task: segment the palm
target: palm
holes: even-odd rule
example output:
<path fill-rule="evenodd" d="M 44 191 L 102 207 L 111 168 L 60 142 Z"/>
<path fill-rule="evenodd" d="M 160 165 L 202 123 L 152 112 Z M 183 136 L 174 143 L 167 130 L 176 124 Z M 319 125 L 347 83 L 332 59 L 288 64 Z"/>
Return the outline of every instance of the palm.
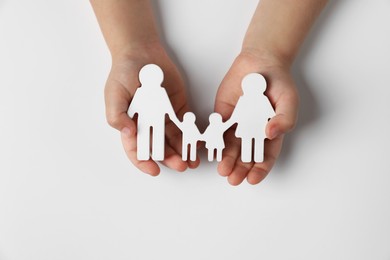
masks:
<path fill-rule="evenodd" d="M 242 95 L 241 84 L 242 79 L 249 73 L 258 72 L 262 74 L 266 77 L 268 85 L 266 93 L 272 104 L 275 109 L 276 116 L 270 120 L 267 126 L 266 131 L 267 136 L 272 140 L 267 139 L 265 142 L 264 155 L 264 161 L 261 163 L 242 163 L 240 157 L 240 151 L 241 147 L 240 140 L 235 137 L 233 128 L 225 134 L 226 148 L 223 158 L 218 167 L 219 173 L 223 176 L 227 176 L 229 182 L 233 185 L 238 185 L 246 178 L 250 184 L 256 184 L 266 177 L 266 176 L 272 168 L 280 152 L 283 140 L 283 134 L 292 129 L 295 123 L 298 104 L 298 96 L 292 79 L 287 69 L 277 65 L 262 61 L 254 55 L 248 54 L 241 54 L 235 61 L 222 82 L 217 94 L 215 105 L 215 110 L 223 116 L 224 120 L 228 120 L 231 115 L 240 96 Z"/>
<path fill-rule="evenodd" d="M 143 52 L 138 51 L 132 54 L 124 55 L 121 59 L 114 61 L 105 89 L 106 113 L 109 124 L 121 131 L 124 127 L 131 130 L 131 134 L 122 134 L 122 142 L 127 155 L 134 165 L 141 170 L 154 176 L 158 175 L 159 171 L 159 166 L 153 160 L 143 161 L 137 161 L 137 153 L 135 129 L 135 123 L 127 116 L 127 110 L 136 90 L 140 85 L 138 77 L 139 71 L 144 65 L 152 63 L 159 65 L 164 70 L 164 85 L 176 114 L 180 119 L 188 109 L 184 83 L 176 67 L 161 48 L 154 48 Z M 183 171 L 188 167 L 195 168 L 199 163 L 199 161 L 187 163 L 181 160 L 181 145 L 180 130 L 173 124 L 171 120 L 166 120 L 166 135 L 165 158 L 162 163 L 168 167 L 179 171 Z"/>

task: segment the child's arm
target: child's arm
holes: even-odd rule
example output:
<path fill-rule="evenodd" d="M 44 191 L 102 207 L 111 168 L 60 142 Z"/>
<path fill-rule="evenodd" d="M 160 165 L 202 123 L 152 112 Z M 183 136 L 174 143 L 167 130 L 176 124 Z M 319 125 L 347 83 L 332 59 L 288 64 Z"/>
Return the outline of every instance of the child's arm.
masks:
<path fill-rule="evenodd" d="M 237 145 L 225 148 L 225 155 L 218 168 L 221 175 L 228 176 L 228 181 L 233 185 L 238 185 L 246 178 L 250 184 L 257 184 L 266 176 L 273 166 L 280 152 L 284 134 L 292 130 L 295 124 L 298 110 L 298 94 L 290 72 L 290 68 L 298 51 L 300 46 L 316 18 L 328 0 L 261 0 L 259 3 L 246 34 L 240 55 L 236 59 L 222 82 L 217 94 L 215 106 L 215 111 L 220 113 L 225 120 L 230 117 L 241 92 L 241 81 L 249 73 L 258 72 L 265 76 L 268 84 L 267 95 L 275 108 L 276 115 L 269 122 L 265 131 L 270 140 L 265 143 L 265 162 L 251 165 L 244 164 L 239 159 L 240 143 L 231 141 Z M 244 174 L 241 169 L 247 169 Z"/>
<path fill-rule="evenodd" d="M 159 43 L 159 39 L 152 11 L 151 6 L 148 0 L 112 0 L 108 1 L 102 0 L 90 0 L 92 6 L 98 20 L 101 29 L 112 56 L 113 59 L 118 58 L 124 53 L 130 50 L 139 48 L 144 49 L 145 45 L 149 45 Z"/>
<path fill-rule="evenodd" d="M 90 0 L 112 57 L 112 68 L 106 83 L 105 92 L 106 114 L 108 123 L 122 133 L 122 142 L 128 157 L 137 168 L 153 176 L 159 175 L 160 168 L 155 161 L 137 161 L 136 132 L 136 126 L 127 113 L 128 108 L 136 89 L 140 86 L 139 77 L 139 71 L 145 64 L 158 64 L 164 72 L 164 86 L 171 101 L 176 114 L 181 117 L 188 109 L 187 101 L 184 86 L 184 82 L 178 70 L 167 54 L 160 41 L 156 27 L 151 6 L 149 0 Z M 183 171 L 188 167 L 196 167 L 200 162 L 183 162 L 179 153 L 175 152 L 181 150 L 180 144 L 176 141 L 179 130 L 172 127 L 166 129 L 166 153 L 163 163 L 169 167 L 178 171 Z"/>

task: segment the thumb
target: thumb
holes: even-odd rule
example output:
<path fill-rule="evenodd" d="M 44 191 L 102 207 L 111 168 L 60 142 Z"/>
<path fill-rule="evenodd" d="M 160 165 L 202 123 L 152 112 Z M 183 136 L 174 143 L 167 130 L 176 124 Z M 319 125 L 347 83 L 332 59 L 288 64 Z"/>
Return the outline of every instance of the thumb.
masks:
<path fill-rule="evenodd" d="M 215 101 L 214 110 L 215 112 L 219 113 L 222 117 L 224 121 L 228 120 L 231 116 L 237 103 L 240 96 L 241 94 L 240 89 L 235 86 L 240 86 L 238 82 L 232 82 L 228 80 L 224 79 L 218 89 Z"/>
<path fill-rule="evenodd" d="M 106 118 L 109 125 L 117 130 L 121 131 L 125 128 L 128 128 L 131 134 L 136 134 L 136 125 L 134 121 L 128 116 L 127 111 L 131 100 L 131 96 L 127 90 L 121 86 L 116 85 L 111 83 L 106 85 L 105 92 L 105 98 Z"/>
<path fill-rule="evenodd" d="M 272 118 L 271 119 L 268 123 L 266 128 L 266 132 L 267 138 L 271 140 L 281 135 L 291 131 L 294 128 L 296 120 L 295 116 L 291 115 L 290 116 L 282 114 L 278 114 Z"/>
<path fill-rule="evenodd" d="M 299 98 L 294 88 L 290 88 L 288 92 L 286 91 L 284 95 L 282 95 L 276 103 L 275 108 L 276 115 L 268 122 L 266 129 L 266 134 L 269 139 L 273 139 L 281 135 L 289 132 L 293 130 L 296 124 L 297 119 L 298 115 L 299 103 Z"/>
<path fill-rule="evenodd" d="M 107 117 L 107 121 L 110 126 L 120 131 L 125 130 L 123 129 L 128 129 L 126 132 L 130 135 L 135 135 L 137 131 L 136 125 L 134 121 L 124 112 L 125 113 L 116 114 L 112 115 L 108 114 Z"/>

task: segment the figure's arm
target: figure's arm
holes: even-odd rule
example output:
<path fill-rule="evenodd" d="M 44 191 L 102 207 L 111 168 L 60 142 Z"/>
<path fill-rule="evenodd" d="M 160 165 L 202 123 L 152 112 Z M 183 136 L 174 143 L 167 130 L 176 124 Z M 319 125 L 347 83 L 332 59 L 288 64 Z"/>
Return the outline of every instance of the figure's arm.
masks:
<path fill-rule="evenodd" d="M 274 109 L 266 96 L 265 95 L 266 109 L 265 107 L 266 111 L 263 112 L 267 115 L 267 119 L 268 117 L 269 119 L 275 116 L 276 114 Z"/>
<path fill-rule="evenodd" d="M 275 115 L 276 117 L 276 114 L 271 104 L 269 104 L 269 112 L 268 110 L 269 113 L 268 114 L 270 119 L 274 117 Z"/>
<path fill-rule="evenodd" d="M 229 128 L 234 124 L 236 123 L 236 120 L 232 117 L 231 117 L 226 121 L 224 122 L 224 126 L 226 130 L 225 131 Z"/>
<path fill-rule="evenodd" d="M 173 123 L 180 128 L 181 123 L 177 117 L 177 116 L 172 105 L 168 95 L 165 89 L 163 88 L 161 89 L 163 90 L 162 92 L 164 93 L 162 99 L 163 97 L 164 101 L 163 103 L 165 104 L 166 112 L 168 115 L 170 119 Z"/>
<path fill-rule="evenodd" d="M 201 135 L 201 137 L 203 141 L 208 142 L 206 141 L 210 138 L 208 138 L 209 132 L 208 134 L 209 130 L 208 132 L 209 125 Z"/>
<path fill-rule="evenodd" d="M 138 111 L 138 109 L 137 109 L 139 105 L 138 98 L 138 91 L 136 91 L 133 98 L 131 102 L 128 110 L 128 114 L 130 118 L 133 118 L 134 116 Z"/>
<path fill-rule="evenodd" d="M 236 121 L 230 118 L 231 119 L 229 119 L 225 122 L 223 124 L 223 128 L 224 126 L 223 130 L 224 132 L 228 130 L 230 127 L 236 123 Z"/>
<path fill-rule="evenodd" d="M 171 119 L 173 123 L 177 126 L 177 129 L 178 127 L 183 134 L 183 128 L 182 130 L 183 123 L 184 122 L 182 122 L 177 119 L 178 120 L 173 120 Z"/>
<path fill-rule="evenodd" d="M 171 121 L 180 129 L 181 129 L 181 123 L 179 119 L 177 118 L 175 114 L 174 115 L 170 114 L 168 114 Z"/>
<path fill-rule="evenodd" d="M 226 129 L 230 128 L 233 124 L 237 123 L 237 114 L 240 109 L 241 105 L 239 104 L 242 102 L 240 98 L 234 108 L 230 117 L 227 121 L 226 120 L 224 124 L 226 127 Z"/>

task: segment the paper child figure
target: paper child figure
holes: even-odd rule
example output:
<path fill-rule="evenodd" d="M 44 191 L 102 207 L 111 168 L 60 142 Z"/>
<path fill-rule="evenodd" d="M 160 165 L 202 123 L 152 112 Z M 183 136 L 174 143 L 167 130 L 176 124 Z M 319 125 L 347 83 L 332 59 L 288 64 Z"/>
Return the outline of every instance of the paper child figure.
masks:
<path fill-rule="evenodd" d="M 218 113 L 212 113 L 209 117 L 209 121 L 210 123 L 203 135 L 204 141 L 206 141 L 206 147 L 208 150 L 208 160 L 213 161 L 214 157 L 214 153 L 216 150 L 216 158 L 218 162 L 222 160 L 222 151 L 225 147 L 223 135 L 226 130 L 231 126 L 231 124 L 222 122 L 222 116 Z"/>
<path fill-rule="evenodd" d="M 241 158 L 242 162 L 252 162 L 252 151 L 253 139 L 254 141 L 254 162 L 263 162 L 264 158 L 264 141 L 266 137 L 265 130 L 269 119 L 276 115 L 269 100 L 264 94 L 266 87 L 266 80 L 261 74 L 255 73 L 248 74 L 243 80 L 242 85 L 243 94 L 239 99 L 231 117 L 228 121 L 232 121 L 238 123 L 235 133 L 236 137 L 241 138 Z"/>
<path fill-rule="evenodd" d="M 189 112 L 185 113 L 183 118 L 183 122 L 178 124 L 178 126 L 182 132 L 182 160 L 187 162 L 188 158 L 188 146 L 190 146 L 190 151 L 189 155 L 191 161 L 195 161 L 196 160 L 197 148 L 197 142 L 201 139 L 201 135 L 198 128 L 195 123 L 196 118 L 194 114 L 192 112 Z"/>
<path fill-rule="evenodd" d="M 152 133 L 152 159 L 156 161 L 160 161 L 164 159 L 165 138 L 165 117 L 167 113 L 169 117 L 175 124 L 181 123 L 177 118 L 166 91 L 161 85 L 164 76 L 161 68 L 153 64 L 148 64 L 141 69 L 139 73 L 139 78 L 141 85 L 136 91 L 128 110 L 128 114 L 132 119 L 136 113 L 138 114 L 137 131 L 137 160 L 150 160 L 150 143 L 151 131 Z"/>

